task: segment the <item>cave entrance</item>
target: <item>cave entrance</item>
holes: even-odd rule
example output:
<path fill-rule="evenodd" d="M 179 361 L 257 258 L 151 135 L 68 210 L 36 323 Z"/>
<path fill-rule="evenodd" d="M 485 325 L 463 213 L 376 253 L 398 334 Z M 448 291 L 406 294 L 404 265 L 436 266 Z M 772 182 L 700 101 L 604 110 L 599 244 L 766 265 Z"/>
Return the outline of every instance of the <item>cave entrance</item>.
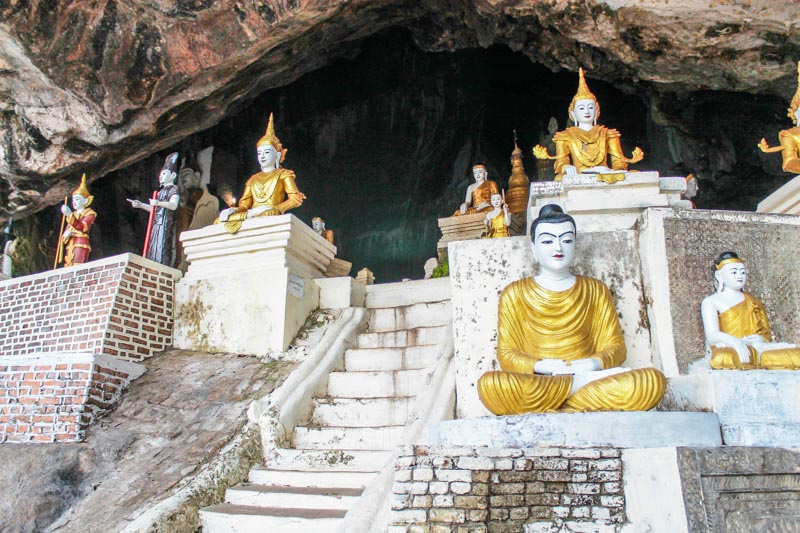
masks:
<path fill-rule="evenodd" d="M 355 57 L 338 60 L 283 87 L 267 91 L 223 122 L 191 138 L 193 147 L 215 146 L 212 180 L 241 194 L 246 179 L 257 170 L 254 145 L 263 133 L 270 112 L 274 112 L 276 132 L 288 153 L 283 166 L 296 172 L 298 187 L 308 196 L 303 206 L 291 212 L 310 225 L 311 217 L 321 216 L 336 234 L 340 257 L 353 262 L 353 274 L 362 267 L 371 268 L 379 282 L 422 277 L 424 260 L 435 255 L 439 231 L 436 218 L 450 215 L 462 202 L 467 186 L 472 182 L 471 165 L 483 163 L 500 186 L 507 188 L 514 129 L 524 154 L 527 173 L 535 181 L 538 168 L 530 150 L 546 134 L 548 121 L 555 116 L 560 129 L 565 126 L 567 107 L 577 87 L 577 75 L 564 71 L 556 74 L 503 46 L 442 53 L 422 52 L 404 30 L 390 29 L 365 40 Z M 645 108 L 640 98 L 624 94 L 605 83 L 594 81 L 590 86 L 603 104 L 603 117 L 613 117 L 614 126 L 625 132 L 626 148 L 643 144 Z"/>

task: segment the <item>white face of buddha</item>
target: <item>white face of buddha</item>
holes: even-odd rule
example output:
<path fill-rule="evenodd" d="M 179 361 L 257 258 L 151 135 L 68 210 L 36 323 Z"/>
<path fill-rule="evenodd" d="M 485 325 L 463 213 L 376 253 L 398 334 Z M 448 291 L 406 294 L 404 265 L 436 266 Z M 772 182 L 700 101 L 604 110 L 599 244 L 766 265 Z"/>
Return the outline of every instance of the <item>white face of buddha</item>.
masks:
<path fill-rule="evenodd" d="M 167 169 L 162 169 L 159 175 L 159 182 L 161 186 L 164 186 L 173 184 L 176 177 L 176 173 Z"/>
<path fill-rule="evenodd" d="M 502 196 L 496 193 L 491 195 L 490 204 L 491 202 L 492 207 L 496 208 L 500 208 L 501 207 L 503 203 Z"/>
<path fill-rule="evenodd" d="M 323 221 L 320 219 L 316 219 L 312 220 L 312 228 L 318 233 L 322 231 L 323 227 Z"/>
<path fill-rule="evenodd" d="M 474 168 L 473 171 L 473 175 L 476 181 L 476 183 L 480 184 L 485 181 L 488 175 L 487 171 L 483 168 Z"/>
<path fill-rule="evenodd" d="M 576 102 L 572 112 L 574 121 L 579 125 L 584 125 L 593 126 L 596 118 L 596 102 L 592 99 L 581 99 Z"/>
<path fill-rule="evenodd" d="M 262 170 L 265 172 L 277 169 L 281 154 L 270 144 L 264 144 L 257 147 L 257 157 Z"/>
<path fill-rule="evenodd" d="M 723 287 L 728 289 L 742 291 L 746 282 L 747 276 L 747 271 L 745 263 L 726 263 L 721 269 L 716 272 L 717 279 L 722 283 Z"/>
<path fill-rule="evenodd" d="M 72 197 L 72 205 L 74 210 L 79 211 L 83 209 L 86 205 L 88 200 L 80 194 L 76 193 Z"/>
<path fill-rule="evenodd" d="M 534 239 L 532 246 L 534 256 L 541 267 L 542 271 L 560 274 L 569 271 L 575 257 L 575 243 L 576 233 L 573 224 L 568 221 L 558 223 L 541 223 L 537 225 Z"/>

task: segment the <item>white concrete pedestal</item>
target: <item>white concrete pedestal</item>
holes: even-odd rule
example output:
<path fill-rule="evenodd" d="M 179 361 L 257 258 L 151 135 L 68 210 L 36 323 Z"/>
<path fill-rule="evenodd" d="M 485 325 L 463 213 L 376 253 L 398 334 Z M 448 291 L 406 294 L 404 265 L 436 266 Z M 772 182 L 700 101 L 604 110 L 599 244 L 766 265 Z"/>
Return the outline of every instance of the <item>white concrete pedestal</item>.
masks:
<path fill-rule="evenodd" d="M 323 277 L 324 271 L 335 255 L 336 248 L 291 214 L 281 216 L 256 218 L 244 221 L 238 233 L 230 235 L 220 223 L 180 234 L 189 266 L 188 272 L 176 287 L 176 312 L 174 342 L 175 348 L 260 355 L 285 350 L 311 311 L 319 306 L 319 288 L 313 279 Z"/>
<path fill-rule="evenodd" d="M 757 204 L 757 212 L 775 213 L 784 214 L 800 214 L 800 175 L 796 176 L 763 200 Z"/>
<path fill-rule="evenodd" d="M 620 448 L 652 448 L 674 446 L 721 446 L 718 415 L 711 413 L 669 412 L 646 411 L 642 412 L 563 413 L 533 414 L 453 420 L 440 422 L 433 431 L 435 444 L 447 447 L 468 446 L 498 448 L 565 447 L 583 447 L 610 446 Z"/>

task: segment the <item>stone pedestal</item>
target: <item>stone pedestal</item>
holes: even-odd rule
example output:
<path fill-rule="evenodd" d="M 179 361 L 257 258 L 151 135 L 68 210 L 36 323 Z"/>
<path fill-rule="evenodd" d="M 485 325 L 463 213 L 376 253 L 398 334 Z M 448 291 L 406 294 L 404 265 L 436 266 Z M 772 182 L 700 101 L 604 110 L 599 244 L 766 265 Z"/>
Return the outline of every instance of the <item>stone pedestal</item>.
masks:
<path fill-rule="evenodd" d="M 529 414 L 513 416 L 497 416 L 445 421 L 439 423 L 434 431 L 434 443 L 445 447 L 464 446 L 499 448 L 556 447 L 589 447 L 610 446 L 618 448 L 655 448 L 669 446 L 721 446 L 718 415 L 711 413 L 665 412 L 640 412 L 562 413 L 544 414 Z"/>
<path fill-rule="evenodd" d="M 475 213 L 477 214 L 464 215 L 437 219 L 442 235 L 437 244 L 437 251 L 440 264 L 447 260 L 447 251 L 448 243 L 455 241 L 466 240 L 470 240 L 480 238 L 481 234 L 486 231 L 486 227 L 484 223 L 486 213 Z"/>
<path fill-rule="evenodd" d="M 757 212 L 800 215 L 800 175 L 795 177 L 760 202 L 757 207 Z"/>
<path fill-rule="evenodd" d="M 319 288 L 313 279 L 323 277 L 323 273 L 335 255 L 336 248 L 293 215 L 254 218 L 245 221 L 237 234 L 230 234 L 219 224 L 180 234 L 189 265 L 187 273 L 176 288 L 176 313 L 174 343 L 176 348 L 260 355 L 285 350 L 309 314 L 319 303 Z"/>
<path fill-rule="evenodd" d="M 352 268 L 352 263 L 335 257 L 328 265 L 324 273 L 325 277 L 333 278 L 349 276 L 350 271 Z"/>
<path fill-rule="evenodd" d="M 559 204 L 574 218 L 581 231 L 620 229 L 630 228 L 644 209 L 650 207 L 691 207 L 691 202 L 681 201 L 680 196 L 686 189 L 685 179 L 681 177 L 670 177 L 660 178 L 658 172 L 652 171 L 626 172 L 624 180 L 611 184 L 598 180 L 599 175 L 591 174 L 582 174 L 578 176 L 564 176 L 560 182 L 536 182 L 531 184 L 528 220 L 532 222 L 538 215 L 540 208 L 547 204 Z"/>

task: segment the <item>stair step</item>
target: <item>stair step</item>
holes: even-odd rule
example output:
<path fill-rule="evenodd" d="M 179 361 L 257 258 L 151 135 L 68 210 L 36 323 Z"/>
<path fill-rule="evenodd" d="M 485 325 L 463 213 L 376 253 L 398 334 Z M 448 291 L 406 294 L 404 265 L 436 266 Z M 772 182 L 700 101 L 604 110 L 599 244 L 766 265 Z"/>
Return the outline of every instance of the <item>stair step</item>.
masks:
<path fill-rule="evenodd" d="M 342 471 L 333 471 L 283 470 L 261 467 L 255 467 L 250 470 L 249 481 L 254 484 L 275 486 L 282 485 L 290 485 L 296 487 L 335 487 L 359 489 L 363 489 L 371 482 L 377 471 L 360 472 Z"/>
<path fill-rule="evenodd" d="M 227 503 L 239 505 L 280 508 L 329 510 L 341 510 L 348 511 L 364 490 L 358 488 L 310 487 L 297 487 L 289 486 L 248 484 L 228 488 L 224 496 Z"/>
<path fill-rule="evenodd" d="M 427 368 L 435 366 L 438 354 L 437 345 L 422 345 L 393 348 L 363 348 L 349 349 L 345 352 L 344 361 L 344 370 L 349 371 L 367 371 L 413 369 Z"/>
<path fill-rule="evenodd" d="M 420 389 L 425 386 L 425 380 L 430 371 L 425 369 L 415 370 L 382 371 L 362 372 L 333 372 L 329 374 L 327 395 L 334 398 L 373 398 L 407 396 L 415 396 Z"/>
<path fill-rule="evenodd" d="M 430 327 L 421 327 L 410 329 L 405 329 L 394 331 L 360 334 L 357 339 L 357 348 L 390 348 L 421 345 L 434 345 L 438 343 L 443 336 L 446 326 L 432 326 Z"/>
<path fill-rule="evenodd" d="M 452 316 L 451 304 L 448 300 L 439 302 L 421 303 L 396 307 L 375 309 L 371 309 L 368 324 L 368 332 L 382 332 L 425 327 L 446 325 Z"/>
<path fill-rule="evenodd" d="M 297 426 L 294 433 L 294 447 L 305 449 L 327 449 L 332 450 L 343 449 L 366 450 L 391 450 L 398 445 L 405 429 L 405 426 L 389 426 L 365 428 L 335 427 L 319 427 Z"/>
<path fill-rule="evenodd" d="M 335 533 L 347 511 L 341 510 L 320 510 L 276 508 L 268 508 L 230 504 L 226 503 L 210 506 L 199 510 L 203 533 L 262 533 L 266 531 L 271 531 L 283 533 L 306 533 L 312 531 L 316 533 Z"/>
<path fill-rule="evenodd" d="M 432 279 L 370 285 L 366 287 L 366 300 L 365 307 L 370 308 L 381 308 L 394 307 L 424 302 L 436 302 L 451 299 L 450 277 Z"/>
<path fill-rule="evenodd" d="M 322 450 L 310 449 L 278 448 L 274 458 L 267 467 L 274 470 L 295 471 L 365 472 L 380 471 L 393 456 L 392 451 L 382 450 L 339 449 L 334 450 L 320 449 Z"/>
<path fill-rule="evenodd" d="M 405 425 L 413 398 L 409 397 L 396 397 L 394 398 L 374 398 L 370 399 L 356 398 L 318 398 L 314 400 L 311 424 L 317 426 L 368 427 L 391 425 Z"/>

